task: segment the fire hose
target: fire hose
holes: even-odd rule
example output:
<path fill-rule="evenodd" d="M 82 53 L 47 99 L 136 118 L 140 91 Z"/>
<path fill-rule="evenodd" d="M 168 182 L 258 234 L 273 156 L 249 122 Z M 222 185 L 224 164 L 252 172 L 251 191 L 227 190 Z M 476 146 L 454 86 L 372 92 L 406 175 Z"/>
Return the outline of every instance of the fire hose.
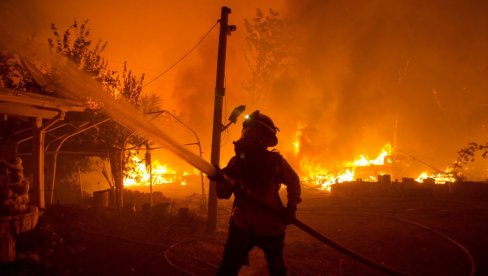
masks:
<path fill-rule="evenodd" d="M 86 99 L 89 97 L 96 99 L 101 103 L 105 112 L 115 121 L 123 126 L 144 136 L 150 140 L 165 146 L 173 153 L 192 165 L 196 168 L 210 177 L 213 177 L 219 172 L 213 165 L 187 149 L 172 139 L 160 125 L 156 125 L 150 122 L 138 109 L 128 102 L 121 98 L 116 99 L 108 93 L 106 93 L 100 83 L 95 80 L 88 74 L 79 70 L 75 64 L 66 60 L 66 62 L 59 64 L 64 67 L 58 71 L 59 82 L 54 82 L 50 81 L 45 85 L 54 86 L 50 88 L 70 98 Z M 409 274 L 375 262 L 333 241 L 296 218 L 293 218 L 292 224 L 313 237 L 341 253 L 357 261 L 383 272 L 392 275 L 409 275 Z M 38 80 L 44 80 L 44 75 L 36 70 L 32 70 L 31 74 Z M 263 205 L 263 207 L 273 212 L 279 212 L 267 205 Z M 474 270 L 474 262 L 471 257 L 472 274 Z"/>
<path fill-rule="evenodd" d="M 325 236 L 304 223 L 297 219 L 294 219 L 292 223 L 294 225 L 308 234 L 339 252 L 355 260 L 368 266 L 391 275 L 412 275 L 405 272 L 400 271 L 385 265 L 380 264 L 369 259 L 341 245 L 331 240 Z"/>
<path fill-rule="evenodd" d="M 173 153 L 210 177 L 215 177 L 218 173 L 218 169 L 207 161 L 190 151 L 167 134 L 167 130 L 160 125 L 152 123 L 135 107 L 130 103 L 121 98 L 115 99 L 109 94 L 104 92 L 100 84 L 85 73 L 80 71 L 77 66 L 69 62 L 66 62 L 60 76 L 61 81 L 57 84 L 57 89 L 60 93 L 71 97 L 76 96 L 81 99 L 92 97 L 102 103 L 104 111 L 115 121 L 127 128 L 144 136 L 151 141 L 165 146 Z M 376 269 L 392 275 L 409 275 L 406 273 L 374 262 L 334 242 L 301 221 L 295 219 L 291 222 L 300 229 L 323 243 L 348 256 L 364 264 Z M 264 204 L 263 207 L 273 212 L 278 212 Z"/>
<path fill-rule="evenodd" d="M 241 185 L 236 185 L 238 188 L 238 192 L 251 199 L 256 203 L 260 205 L 263 209 L 273 214 L 278 217 L 284 221 L 288 221 L 306 233 L 339 252 L 353 259 L 370 267 L 383 272 L 389 275 L 412 275 L 407 273 L 373 261 L 336 242 L 333 241 L 314 229 L 303 222 L 296 218 L 287 218 L 285 213 L 271 206 L 252 193 L 252 192 Z"/>

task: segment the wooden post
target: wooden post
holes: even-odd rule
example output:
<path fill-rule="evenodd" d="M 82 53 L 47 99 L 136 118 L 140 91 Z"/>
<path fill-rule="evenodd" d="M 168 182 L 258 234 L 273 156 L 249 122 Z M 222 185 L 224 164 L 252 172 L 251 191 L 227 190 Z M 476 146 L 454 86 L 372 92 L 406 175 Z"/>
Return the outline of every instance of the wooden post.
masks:
<path fill-rule="evenodd" d="M 149 175 L 150 175 L 149 179 L 150 193 L 150 204 L 151 208 L 152 208 L 154 204 L 153 195 L 153 184 L 152 165 L 151 152 L 149 146 L 149 141 L 147 141 L 146 144 L 146 157 L 145 155 L 146 163 L 146 167 L 149 171 Z"/>
<path fill-rule="evenodd" d="M 115 157 L 116 156 L 117 158 L 118 155 L 118 159 L 115 174 L 116 172 L 115 178 L 116 198 L 116 203 L 118 212 L 122 211 L 123 205 L 123 173 L 122 173 L 124 165 L 124 152 L 122 148 L 120 151 L 116 151 Z"/>
<path fill-rule="evenodd" d="M 81 178 L 81 172 L 79 166 L 78 168 L 78 179 L 80 187 L 80 191 L 81 201 L 85 200 L 84 199 L 83 192 L 83 186 Z"/>
<path fill-rule="evenodd" d="M 11 229 L 9 228 L 11 224 L 6 224 L 0 223 L 0 264 L 2 264 L 12 262 L 16 260 L 16 248 L 15 241 L 14 237 L 10 234 Z"/>
<path fill-rule="evenodd" d="M 42 127 L 42 118 L 34 118 L 33 121 L 33 171 L 33 186 L 34 196 L 32 199 L 35 205 L 40 209 L 45 209 L 45 189 L 44 182 L 45 178 L 44 167 L 44 154 L 45 134 Z"/>

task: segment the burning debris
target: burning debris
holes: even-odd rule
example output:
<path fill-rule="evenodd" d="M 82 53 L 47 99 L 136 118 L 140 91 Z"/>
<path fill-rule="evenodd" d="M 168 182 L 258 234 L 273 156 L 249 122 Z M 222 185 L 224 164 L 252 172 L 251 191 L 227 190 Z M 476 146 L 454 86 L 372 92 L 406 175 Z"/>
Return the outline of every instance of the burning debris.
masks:
<path fill-rule="evenodd" d="M 136 155 L 132 155 L 129 161 L 126 165 L 125 175 L 123 183 L 125 188 L 132 190 L 142 189 L 143 190 L 151 185 L 158 186 L 172 184 L 178 184 L 181 186 L 187 186 L 193 176 L 197 176 L 200 174 L 196 168 L 192 171 L 185 171 L 174 169 L 170 165 L 161 163 L 159 160 L 154 160 L 150 163 L 140 158 Z"/>
<path fill-rule="evenodd" d="M 363 181 L 380 182 L 380 178 L 384 176 L 399 178 L 403 178 L 407 175 L 416 175 L 415 181 L 419 183 L 432 182 L 436 184 L 443 184 L 456 181 L 453 175 L 453 170 L 449 167 L 444 171 L 439 170 L 434 173 L 422 172 L 423 171 L 412 172 L 412 167 L 407 159 L 413 159 L 398 151 L 395 151 L 388 142 L 381 150 L 377 157 L 371 158 L 364 154 L 360 154 L 358 158 L 354 159 L 353 161 L 343 162 L 341 167 L 334 172 L 333 171 L 311 161 L 306 158 L 301 158 L 300 165 L 303 181 L 313 186 L 325 191 L 331 191 L 331 186 L 335 184 L 356 181 L 361 182 Z M 299 148 L 299 143 L 294 147 Z"/>
<path fill-rule="evenodd" d="M 0 215 L 6 215 L 17 214 L 25 212 L 28 210 L 29 197 L 28 193 L 29 189 L 29 182 L 24 178 L 22 162 L 21 158 L 18 157 L 7 161 L 5 160 L 0 160 Z"/>
<path fill-rule="evenodd" d="M 331 192 L 333 184 L 343 184 L 351 182 L 381 182 L 381 178 L 386 177 L 391 178 L 393 183 L 397 179 L 402 180 L 406 178 L 412 179 L 419 184 L 431 183 L 438 184 L 443 184 L 456 182 L 452 168 L 448 167 L 444 171 L 438 170 L 434 172 L 430 172 L 424 171 L 418 167 L 411 164 L 416 159 L 396 149 L 389 142 L 384 145 L 376 156 L 371 157 L 363 153 L 359 154 L 358 157 L 341 163 L 333 168 L 329 168 L 301 153 L 300 132 L 296 133 L 297 138 L 293 144 L 295 151 L 295 157 L 299 159 L 300 177 L 304 184 L 317 188 L 325 192 Z M 124 187 L 130 190 L 138 190 L 145 191 L 152 183 L 153 187 L 171 184 L 177 184 L 183 186 L 187 185 L 187 181 L 189 177 L 199 175 L 197 170 L 191 172 L 178 170 L 157 160 L 153 160 L 150 164 L 144 159 L 134 154 L 129 158 L 124 179 Z"/>
<path fill-rule="evenodd" d="M 172 183 L 176 182 L 176 172 L 167 165 L 165 164 L 160 164 L 158 160 L 153 161 L 150 165 L 145 161 L 134 155 L 131 159 L 127 167 L 127 173 L 124 179 L 124 187 L 145 186 L 149 186 L 152 180 L 152 185 L 158 185 Z"/>

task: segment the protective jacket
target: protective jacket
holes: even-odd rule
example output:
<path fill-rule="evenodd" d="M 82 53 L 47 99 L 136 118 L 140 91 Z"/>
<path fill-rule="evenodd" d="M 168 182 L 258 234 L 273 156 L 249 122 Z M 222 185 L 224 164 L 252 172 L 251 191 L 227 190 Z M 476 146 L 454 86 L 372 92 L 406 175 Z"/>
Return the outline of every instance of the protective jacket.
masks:
<path fill-rule="evenodd" d="M 300 195 L 301 191 L 299 178 L 295 172 L 288 163 L 278 152 L 264 149 L 253 152 L 248 152 L 244 155 L 237 155 L 232 158 L 223 170 L 224 174 L 236 180 L 239 184 L 268 205 L 278 210 L 283 210 L 284 208 L 279 195 L 279 191 L 282 184 L 286 185 L 287 197 L 287 208 L 296 209 L 296 205 L 301 201 Z M 232 187 L 227 183 L 216 182 L 216 187 L 217 197 L 221 199 L 229 199 L 234 193 L 234 205 L 231 219 L 242 231 L 252 231 L 257 235 L 284 235 L 286 228 L 285 223 L 278 217 L 274 214 L 263 209 L 262 205 L 256 203 L 256 201 L 250 198 L 237 187 Z"/>

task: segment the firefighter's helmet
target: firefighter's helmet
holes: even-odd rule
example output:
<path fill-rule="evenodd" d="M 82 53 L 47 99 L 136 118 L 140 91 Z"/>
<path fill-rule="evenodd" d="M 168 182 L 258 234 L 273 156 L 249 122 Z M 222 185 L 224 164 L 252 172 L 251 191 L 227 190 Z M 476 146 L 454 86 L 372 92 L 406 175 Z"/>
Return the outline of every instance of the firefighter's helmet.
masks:
<path fill-rule="evenodd" d="M 246 117 L 243 123 L 243 131 L 249 127 L 254 127 L 260 130 L 262 130 L 262 134 L 264 139 L 265 146 L 270 147 L 276 146 L 278 142 L 277 136 L 276 135 L 279 130 L 274 124 L 270 117 L 266 116 L 268 115 L 261 114 L 258 109 L 251 114 Z"/>

